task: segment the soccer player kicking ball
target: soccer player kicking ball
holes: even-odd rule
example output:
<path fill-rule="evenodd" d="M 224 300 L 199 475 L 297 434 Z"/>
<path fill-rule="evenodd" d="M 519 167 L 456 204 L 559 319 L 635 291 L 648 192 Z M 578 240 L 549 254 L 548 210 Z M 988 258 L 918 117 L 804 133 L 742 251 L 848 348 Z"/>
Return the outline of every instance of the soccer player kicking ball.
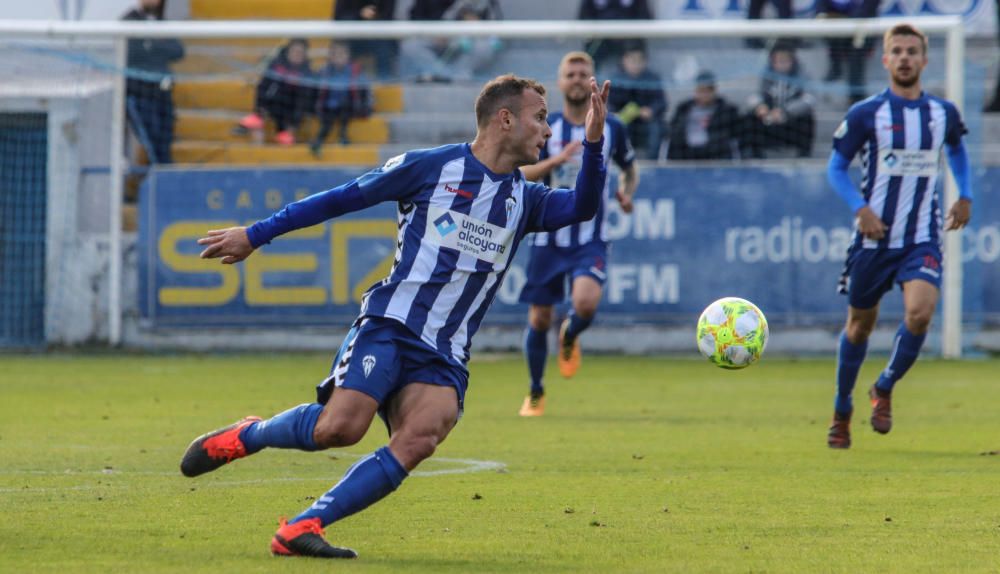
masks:
<path fill-rule="evenodd" d="M 520 295 L 520 301 L 530 305 L 528 323 L 524 345 L 531 386 L 519 412 L 520 416 L 541 416 L 545 408 L 543 376 L 548 353 L 547 335 L 553 321 L 553 306 L 565 299 L 565 283 L 570 282 L 572 309 L 560 327 L 557 357 L 561 375 L 567 379 L 575 374 L 581 363 L 580 335 L 592 322 L 601 298 L 607 270 L 606 198 L 611 190 L 604 189 L 596 216 L 551 233 L 535 233 L 527 273 L 527 281 Z M 581 143 L 584 139 L 590 98 L 588 82 L 594 73 L 594 63 L 586 52 L 570 52 L 563 57 L 558 70 L 558 86 L 563 95 L 563 110 L 549 115 L 548 122 L 553 134 L 543 149 L 539 163 L 521 168 L 525 178 L 534 181 L 544 179 L 545 183 L 557 187 L 569 187 L 576 178 L 581 165 Z M 632 198 L 639 182 L 638 169 L 625 127 L 616 117 L 610 116 L 606 119 L 604 157 L 613 159 L 621 170 L 617 199 L 625 213 L 632 212 Z"/>
<path fill-rule="evenodd" d="M 915 362 L 925 338 L 938 299 L 942 269 L 940 209 L 936 189 L 943 179 L 939 158 L 944 147 L 961 196 L 949 210 L 946 230 L 962 229 L 971 217 L 970 167 L 962 139 L 965 130 L 954 103 L 923 93 L 919 75 L 927 64 L 927 40 L 923 33 L 911 25 L 899 24 L 884 34 L 882 61 L 890 76 L 890 88 L 852 106 L 835 134 L 827 179 L 856 215 L 857 234 L 849 250 L 840 288 L 849 298 L 847 322 L 839 343 L 835 412 L 827 443 L 830 448 L 850 448 L 850 423 L 853 410 L 851 394 L 866 354 L 868 338 L 877 320 L 879 300 L 898 282 L 903 290 L 905 317 L 897 331 L 888 365 L 868 392 L 872 405 L 871 426 L 877 433 L 887 434 L 892 428 L 891 398 L 894 385 Z M 861 195 L 851 182 L 846 171 L 853 157 L 860 152 L 863 169 Z"/>
<path fill-rule="evenodd" d="M 554 230 L 595 216 L 604 182 L 603 135 L 610 84 L 589 79 L 589 103 L 582 166 L 573 189 L 555 189 L 526 181 L 517 168 L 536 162 L 549 134 L 544 87 L 535 81 L 506 74 L 487 83 L 476 100 L 477 135 L 474 141 L 407 153 L 389 160 L 384 166 L 343 185 L 298 201 L 252 226 L 209 231 L 199 242 L 204 247 L 201 258 L 221 258 L 222 264 L 236 264 L 279 235 L 386 201 L 397 202 L 399 229 L 395 262 L 388 277 L 371 287 L 364 296 L 360 314 L 336 356 L 329 376 L 317 387 L 317 401 L 296 406 L 265 421 L 252 416 L 193 440 L 181 462 L 181 473 L 192 478 L 269 447 L 313 451 L 356 444 L 364 436 L 377 412 L 389 428 L 389 444 L 358 460 L 334 487 L 295 518 L 282 522 L 269 547 L 274 555 L 353 559 L 355 551 L 330 545 L 324 538 L 324 527 L 368 507 L 394 491 L 420 462 L 431 456 L 460 418 L 467 384 L 470 343 L 497 291 L 523 237 L 533 231 Z"/>

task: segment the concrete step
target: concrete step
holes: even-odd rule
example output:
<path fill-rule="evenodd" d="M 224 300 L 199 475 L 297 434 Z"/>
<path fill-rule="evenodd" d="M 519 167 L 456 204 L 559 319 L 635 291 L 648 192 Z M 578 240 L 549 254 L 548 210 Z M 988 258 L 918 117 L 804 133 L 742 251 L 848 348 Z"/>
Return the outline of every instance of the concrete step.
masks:
<path fill-rule="evenodd" d="M 329 20 L 333 13 L 334 0 L 189 0 L 190 16 L 192 20 L 239 20 L 243 19 L 256 20 L 305 20 L 310 19 Z"/>
<path fill-rule="evenodd" d="M 408 144 L 411 146 L 428 147 L 460 141 L 471 141 L 476 135 L 476 120 L 473 112 L 467 108 L 451 113 L 446 112 L 426 113 L 411 113 L 394 117 L 389 120 L 389 126 L 392 142 L 400 144 Z"/>
<path fill-rule="evenodd" d="M 178 109 L 175 131 L 176 138 L 181 141 L 188 140 L 227 142 L 246 142 L 249 136 L 233 134 L 233 129 L 245 113 L 213 110 L 192 110 Z M 351 143 L 360 144 L 383 144 L 389 140 L 389 128 L 385 117 L 376 115 L 368 118 L 352 120 L 348 126 L 348 138 Z M 319 123 L 315 117 L 310 116 L 304 120 L 298 131 L 298 137 L 304 141 L 310 140 L 318 133 Z M 276 130 L 272 122 L 267 121 L 264 135 L 268 141 L 272 141 Z M 337 141 L 340 131 L 335 127 L 327 138 L 332 141 Z"/>
<path fill-rule="evenodd" d="M 185 76 L 210 80 L 221 80 L 234 75 L 257 77 L 262 73 L 280 45 L 276 45 L 266 48 L 197 48 L 187 50 L 184 58 L 172 65 L 172 72 L 181 77 Z M 325 48 L 311 45 L 309 52 L 311 68 L 315 71 L 323 69 L 326 63 Z"/>
<path fill-rule="evenodd" d="M 252 110 L 257 77 L 247 77 L 243 79 L 210 80 L 204 81 L 191 80 L 178 82 L 174 90 L 175 105 L 180 108 L 235 110 Z M 375 101 L 375 112 L 380 113 L 400 112 L 403 108 L 402 87 L 397 84 L 379 84 L 372 87 Z"/>
<path fill-rule="evenodd" d="M 185 164 L 250 166 L 269 165 L 295 165 L 302 164 L 317 165 L 374 166 L 379 160 L 379 146 L 367 144 L 356 144 L 344 146 L 331 144 L 324 146 L 319 157 L 313 156 L 305 144 L 282 146 L 275 144 L 260 144 L 202 141 L 183 141 L 174 143 L 171 149 L 175 163 Z M 148 160 L 144 153 L 140 153 L 138 159 L 139 163 L 146 164 Z"/>
<path fill-rule="evenodd" d="M 451 112 L 457 114 L 462 112 L 474 115 L 474 104 L 477 97 L 482 88 L 482 82 L 468 83 L 434 84 L 407 83 L 403 85 L 403 109 L 423 114 L 427 113 L 436 114 Z"/>

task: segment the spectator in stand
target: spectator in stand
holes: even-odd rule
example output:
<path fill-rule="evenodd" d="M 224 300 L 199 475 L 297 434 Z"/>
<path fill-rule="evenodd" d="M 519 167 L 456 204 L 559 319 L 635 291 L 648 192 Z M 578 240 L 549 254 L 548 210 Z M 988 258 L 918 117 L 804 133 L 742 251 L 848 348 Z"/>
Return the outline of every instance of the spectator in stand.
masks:
<path fill-rule="evenodd" d="M 417 82 L 440 82 L 445 83 L 457 80 L 464 81 L 470 80 L 488 67 L 501 47 L 500 39 L 493 37 L 470 37 L 455 36 L 436 38 L 413 38 L 402 41 L 402 66 L 415 74 Z M 410 13 L 411 20 L 438 20 L 475 21 L 500 19 L 502 15 L 496 0 L 415 0 Z"/>
<path fill-rule="evenodd" d="M 845 66 L 847 70 L 848 97 L 851 104 L 866 98 L 865 75 L 866 62 L 875 47 L 875 37 L 869 37 L 861 40 L 846 37 L 828 39 L 830 66 L 824 81 L 832 82 L 842 78 Z M 817 18 L 873 18 L 878 16 L 880 0 L 817 0 L 815 7 Z"/>
<path fill-rule="evenodd" d="M 744 157 L 763 158 L 765 149 L 786 146 L 794 147 L 799 158 L 810 156 L 815 132 L 814 102 L 812 96 L 805 91 L 806 78 L 801 74 L 801 68 L 793 46 L 787 43 L 778 43 L 769 51 L 768 66 L 761 79 L 760 92 L 751 96 L 749 103 L 750 112 L 747 117 L 747 126 L 741 141 Z"/>
<path fill-rule="evenodd" d="M 291 40 L 282 47 L 271 61 L 257 86 L 254 111 L 242 119 L 237 128 L 238 133 L 252 132 L 256 134 L 255 139 L 261 139 L 265 114 L 274 121 L 277 129 L 276 142 L 282 145 L 293 145 L 296 140 L 295 133 L 307 112 L 311 110 L 314 95 L 313 78 L 308 59 L 308 40 L 300 38 Z"/>
<path fill-rule="evenodd" d="M 184 57 L 184 47 L 177 39 L 129 39 L 127 46 L 128 77 L 126 82 L 127 106 L 128 115 L 133 127 L 146 150 L 151 163 L 172 163 L 171 146 L 173 141 L 175 117 L 172 92 L 173 78 L 170 72 L 170 63 Z M 135 21 L 163 20 L 164 0 L 140 0 L 139 5 L 126 13 L 121 20 Z"/>
<path fill-rule="evenodd" d="M 988 113 L 1000 112 L 1000 71 L 998 69 L 992 101 L 985 107 L 984 111 Z M 996 0 L 996 15 L 997 33 L 996 40 L 1000 42 L 1000 0 Z"/>
<path fill-rule="evenodd" d="M 638 150 L 640 157 L 654 160 L 658 158 L 663 136 L 663 124 L 667 103 L 660 76 L 648 69 L 646 52 L 640 43 L 633 43 L 626 48 L 623 54 L 619 71 L 612 79 L 612 88 L 609 100 L 609 107 L 626 126 L 629 139 Z"/>
<path fill-rule="evenodd" d="M 319 72 L 318 79 L 319 88 L 316 109 L 321 126 L 317 136 L 310 145 L 310 149 L 314 155 L 318 156 L 322 145 L 335 122 L 340 129 L 339 140 L 341 144 L 349 144 L 348 126 L 351 119 L 368 117 L 372 113 L 373 105 L 369 80 L 365 75 L 359 62 L 352 61 L 349 45 L 342 42 L 332 41 L 329 46 L 328 61 L 324 68 Z"/>
<path fill-rule="evenodd" d="M 653 20 L 653 15 L 647 0 L 581 0 L 579 11 L 579 20 Z M 616 39 L 597 38 L 586 41 L 584 50 L 591 55 L 595 62 L 598 73 L 607 66 L 616 66 L 622 55 L 628 45 L 638 43 L 645 47 L 645 41 L 641 39 L 632 39 L 624 40 Z"/>
<path fill-rule="evenodd" d="M 397 41 L 393 39 L 356 39 L 349 41 L 350 53 L 357 58 L 373 57 L 375 65 L 374 74 L 381 80 L 394 78 L 399 49 Z M 364 21 L 373 22 L 393 20 L 396 6 L 396 0 L 336 0 L 333 19 L 339 21 Z"/>
<path fill-rule="evenodd" d="M 709 71 L 701 71 L 696 78 L 695 97 L 681 103 L 676 109 L 670 124 L 667 158 L 673 160 L 693 160 L 732 159 L 737 145 L 739 118 L 738 110 L 717 94 L 715 76 Z"/>

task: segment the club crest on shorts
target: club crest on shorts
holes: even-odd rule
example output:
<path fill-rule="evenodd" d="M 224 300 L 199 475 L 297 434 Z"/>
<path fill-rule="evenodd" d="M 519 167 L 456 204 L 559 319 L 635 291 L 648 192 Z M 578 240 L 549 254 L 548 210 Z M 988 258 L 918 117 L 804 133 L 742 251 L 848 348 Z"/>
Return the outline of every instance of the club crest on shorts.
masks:
<path fill-rule="evenodd" d="M 372 355 L 366 355 L 363 359 L 362 363 L 363 367 L 364 374 L 367 379 L 374 367 L 376 363 L 376 358 Z"/>

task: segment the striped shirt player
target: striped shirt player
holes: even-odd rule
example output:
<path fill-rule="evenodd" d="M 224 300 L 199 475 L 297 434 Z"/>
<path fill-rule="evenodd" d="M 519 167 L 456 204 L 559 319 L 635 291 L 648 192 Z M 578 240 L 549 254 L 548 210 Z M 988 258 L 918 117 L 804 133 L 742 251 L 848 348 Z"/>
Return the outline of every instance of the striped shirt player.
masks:
<path fill-rule="evenodd" d="M 573 305 L 559 329 L 558 367 L 563 377 L 573 377 L 581 363 L 579 337 L 593 321 L 607 276 L 607 204 L 612 185 L 606 183 L 597 213 L 593 218 L 553 232 L 535 234 L 526 273 L 526 281 L 519 297 L 520 302 L 529 303 L 528 328 L 523 342 L 530 382 L 530 390 L 519 411 L 520 416 L 541 416 L 545 408 L 543 378 L 548 355 L 547 334 L 553 321 L 554 306 L 564 300 L 569 286 Z M 548 185 L 561 186 L 575 178 L 581 164 L 579 144 L 584 138 L 584 124 L 587 112 L 586 81 L 593 73 L 593 61 L 586 52 L 570 52 L 562 58 L 558 71 L 558 86 L 563 95 L 563 110 L 552 114 L 547 119 L 552 132 L 536 164 L 521 168 L 529 179 L 545 181 Z M 635 154 L 623 125 L 616 117 L 608 116 L 604 128 L 605 138 L 604 157 L 609 158 L 621 169 L 618 199 L 624 212 L 631 212 L 633 195 L 638 184 L 638 167 L 634 161 Z"/>
<path fill-rule="evenodd" d="M 320 387 L 320 402 L 325 402 L 334 385 L 372 392 L 370 382 L 347 376 L 349 368 L 363 369 L 365 365 L 349 360 L 359 352 L 351 346 L 358 331 L 373 320 L 400 333 L 413 334 L 427 351 L 436 354 L 435 361 L 455 368 L 452 383 L 463 396 L 472 339 L 493 300 L 521 240 L 530 232 L 558 229 L 578 221 L 578 202 L 604 188 L 605 171 L 600 146 L 586 145 L 578 177 L 580 193 L 526 181 L 519 170 L 506 174 L 494 174 L 472 154 L 468 143 L 410 152 L 388 160 L 385 165 L 347 184 L 291 204 L 278 213 L 247 228 L 251 245 L 257 247 L 282 234 L 385 201 L 396 201 L 398 229 L 396 257 L 389 275 L 364 293 L 360 316 L 328 378 Z M 395 366 L 389 359 L 380 364 L 376 355 L 375 370 Z"/>
<path fill-rule="evenodd" d="M 867 350 L 867 340 L 877 320 L 880 300 L 897 283 L 903 290 L 905 318 L 898 328 L 889 363 L 869 392 L 873 407 L 870 423 L 875 431 L 885 434 L 891 429 L 891 389 L 916 360 L 938 299 L 942 270 L 942 222 L 939 190 L 946 176 L 941 160 L 944 151 L 959 188 L 960 199 L 949 210 L 949 229 L 959 229 L 968 221 L 971 208 L 968 159 L 962 140 L 965 130 L 955 104 L 925 93 L 920 86 L 920 74 L 927 63 L 927 38 L 913 26 L 902 24 L 888 30 L 883 39 L 883 63 L 890 76 L 890 88 L 852 106 L 834 134 L 833 149 L 828 167 L 828 180 L 856 216 L 856 236 L 848 251 L 839 291 L 848 295 L 848 320 L 840 339 L 834 421 L 828 435 L 828 447 L 847 449 L 850 445 L 849 423 L 853 407 L 851 395 Z M 847 169 L 854 156 L 859 158 L 862 176 L 860 193 L 848 177 Z"/>
<path fill-rule="evenodd" d="M 487 83 L 476 100 L 477 134 L 473 142 L 405 153 L 355 180 L 288 205 L 278 213 L 251 226 L 212 231 L 198 242 L 206 247 L 201 256 L 236 264 L 279 235 L 383 202 L 396 203 L 398 230 L 395 260 L 389 275 L 365 292 L 361 312 L 336 356 L 331 373 L 317 389 L 317 401 L 296 406 L 267 420 L 251 417 L 194 439 L 181 461 L 181 472 L 192 478 L 268 447 L 313 451 L 356 444 L 367 432 L 377 413 L 389 429 L 389 443 L 357 461 L 340 481 L 292 520 L 282 523 L 270 542 L 273 555 L 353 559 L 356 552 L 327 543 L 323 528 L 364 509 L 390 494 L 448 435 L 460 417 L 467 385 L 470 344 L 524 237 L 534 231 L 550 231 L 594 217 L 606 177 L 602 148 L 609 82 L 599 89 L 593 77 L 589 82 L 589 113 L 580 172 L 572 189 L 557 189 L 526 181 L 518 167 L 533 164 L 550 134 L 543 86 L 536 81 L 505 74 Z"/>
<path fill-rule="evenodd" d="M 857 228 L 840 283 L 840 291 L 848 295 L 851 306 L 864 309 L 873 308 L 894 283 L 919 278 L 940 288 L 942 259 L 940 247 L 942 220 L 938 189 L 945 175 L 941 163 L 942 150 L 947 150 L 947 157 L 960 182 L 960 198 L 971 198 L 967 176 L 967 158 L 962 140 L 965 129 L 957 109 L 951 102 L 923 93 L 916 100 L 905 99 L 887 90 L 854 105 L 834 134 L 834 151 L 829 164 L 828 175 L 833 187 L 855 213 L 867 207 L 885 224 L 885 230 L 880 238 L 867 237 Z M 860 194 L 847 177 L 847 167 L 854 156 L 860 159 L 862 177 Z M 859 260 L 878 258 L 878 265 L 866 265 L 862 273 L 856 264 Z M 904 257 L 910 262 L 908 267 L 902 266 Z"/>

